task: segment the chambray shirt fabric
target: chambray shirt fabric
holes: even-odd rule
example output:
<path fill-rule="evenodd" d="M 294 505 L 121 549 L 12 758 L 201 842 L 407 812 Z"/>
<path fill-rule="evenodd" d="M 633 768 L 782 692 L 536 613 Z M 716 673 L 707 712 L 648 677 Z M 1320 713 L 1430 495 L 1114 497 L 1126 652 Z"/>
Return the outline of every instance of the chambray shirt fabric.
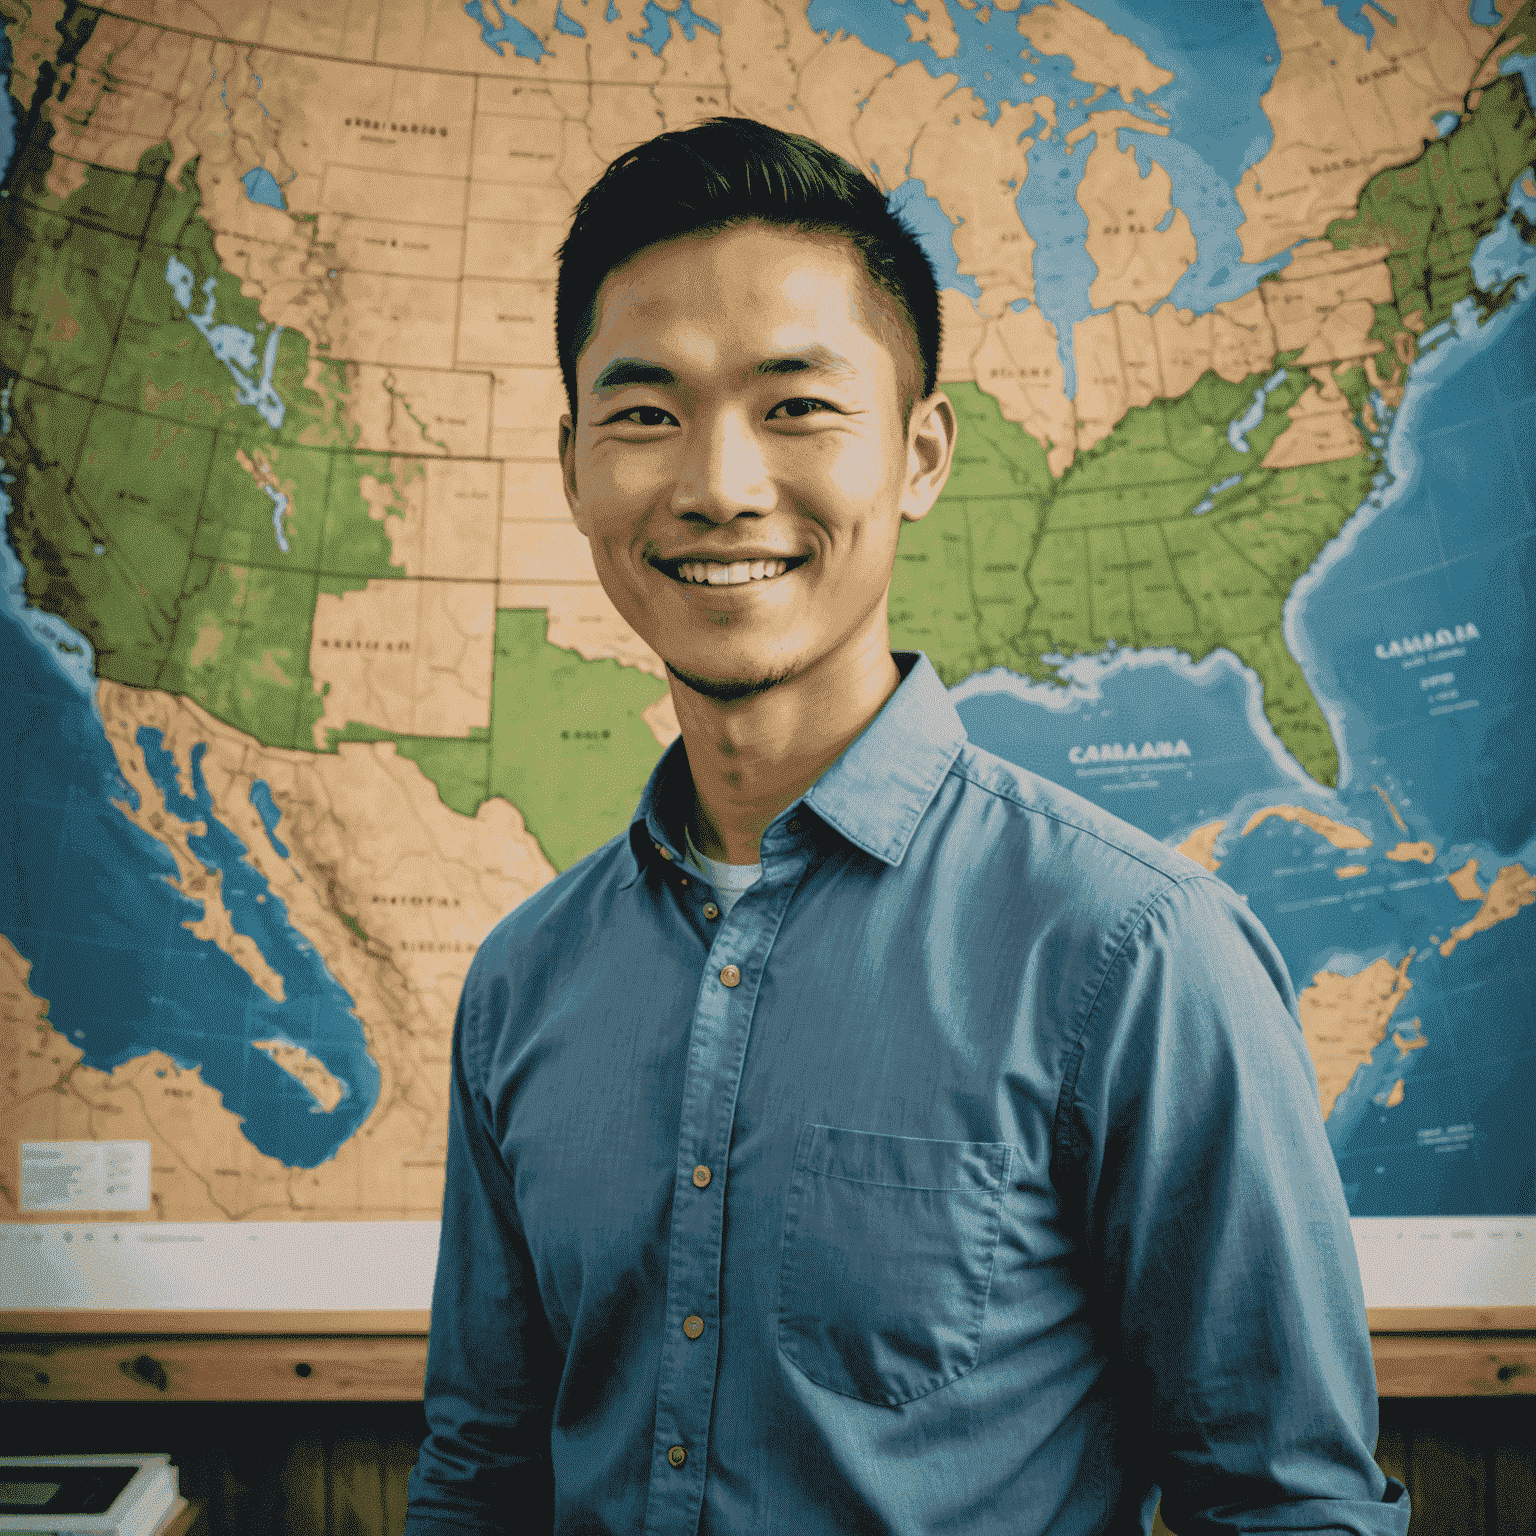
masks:
<path fill-rule="evenodd" d="M 474 959 L 456 1022 L 446 1196 L 426 1385 L 429 1434 L 410 1482 L 409 1536 L 465 1531 L 810 1536 L 886 1533 L 1022 1536 L 1147 1531 L 1160 1487 L 1165 1521 L 1183 1536 L 1233 1532 L 1405 1533 L 1409 1500 L 1373 1463 L 1377 1402 L 1360 1283 L 1345 1205 L 1283 961 L 1240 899 L 1202 868 L 1077 797 L 974 747 L 927 658 L 897 652 L 903 680 L 872 725 L 762 837 L 762 878 L 725 917 L 706 917 L 711 887 L 682 868 L 691 782 L 681 740 L 658 763 L 630 830 L 561 875 L 500 923 Z"/>

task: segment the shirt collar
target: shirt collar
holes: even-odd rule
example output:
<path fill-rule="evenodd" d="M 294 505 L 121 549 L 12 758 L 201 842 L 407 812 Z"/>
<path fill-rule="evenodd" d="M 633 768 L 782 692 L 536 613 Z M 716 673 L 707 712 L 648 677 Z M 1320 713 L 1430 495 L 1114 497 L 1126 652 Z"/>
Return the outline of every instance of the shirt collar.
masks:
<path fill-rule="evenodd" d="M 891 866 L 899 865 L 921 819 L 966 740 L 964 725 L 931 663 L 922 652 L 892 652 L 903 679 L 875 718 L 803 797 L 803 803 L 855 845 Z M 693 789 L 681 736 L 665 752 L 650 776 L 629 829 L 623 885 L 637 878 L 642 862 L 659 848 L 677 864 L 685 859 L 684 829 Z"/>

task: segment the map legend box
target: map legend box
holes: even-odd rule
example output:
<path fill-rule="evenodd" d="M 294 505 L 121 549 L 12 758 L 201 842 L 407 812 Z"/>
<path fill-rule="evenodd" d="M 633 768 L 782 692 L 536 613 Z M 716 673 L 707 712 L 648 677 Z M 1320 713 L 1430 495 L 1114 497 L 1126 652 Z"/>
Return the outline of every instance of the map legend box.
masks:
<path fill-rule="evenodd" d="M 84 1212 L 149 1210 L 150 1204 L 150 1143 L 146 1141 L 33 1141 L 20 1143 L 20 1209 L 25 1212 L 58 1211 Z"/>

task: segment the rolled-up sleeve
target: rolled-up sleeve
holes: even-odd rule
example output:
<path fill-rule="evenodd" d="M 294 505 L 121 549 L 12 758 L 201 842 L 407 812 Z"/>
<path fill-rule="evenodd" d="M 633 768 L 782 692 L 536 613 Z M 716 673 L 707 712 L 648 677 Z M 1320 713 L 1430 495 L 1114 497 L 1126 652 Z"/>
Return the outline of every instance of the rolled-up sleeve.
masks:
<path fill-rule="evenodd" d="M 1173 885 L 1128 923 L 1089 1005 L 1062 1099 L 1059 1148 L 1080 1185 L 1087 1212 L 1089 1284 L 1120 1401 L 1122 1448 L 1162 1489 L 1164 1520 L 1180 1536 L 1257 1532 L 1349 1532 L 1364 1536 L 1403 1536 L 1409 1523 L 1406 1492 L 1373 1462 L 1378 1405 L 1362 1290 L 1343 1190 L 1321 1120 L 1316 1083 L 1283 961 L 1261 926 L 1226 886 L 1202 876 Z"/>
<path fill-rule="evenodd" d="M 434 1287 L 425 1394 L 428 1435 L 410 1479 L 406 1536 L 446 1536 L 449 1532 L 550 1531 L 554 1505 L 550 1447 L 551 1418 L 559 1377 L 558 1359 L 535 1284 L 532 1263 L 516 1208 L 512 1175 L 495 1140 L 477 1080 L 478 1017 L 471 974 L 455 1022 L 445 1194 L 441 1238 Z"/>

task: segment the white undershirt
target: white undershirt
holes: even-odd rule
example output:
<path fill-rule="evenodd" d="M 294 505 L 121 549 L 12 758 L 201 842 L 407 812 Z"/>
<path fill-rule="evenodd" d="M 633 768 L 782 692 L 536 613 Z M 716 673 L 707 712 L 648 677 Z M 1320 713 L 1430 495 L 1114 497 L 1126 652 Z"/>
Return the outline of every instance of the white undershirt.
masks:
<path fill-rule="evenodd" d="M 723 914 L 727 915 L 742 895 L 761 878 L 762 864 L 738 865 L 717 861 L 702 854 L 693 841 L 690 830 L 685 826 L 687 861 L 697 873 L 715 888 Z"/>

